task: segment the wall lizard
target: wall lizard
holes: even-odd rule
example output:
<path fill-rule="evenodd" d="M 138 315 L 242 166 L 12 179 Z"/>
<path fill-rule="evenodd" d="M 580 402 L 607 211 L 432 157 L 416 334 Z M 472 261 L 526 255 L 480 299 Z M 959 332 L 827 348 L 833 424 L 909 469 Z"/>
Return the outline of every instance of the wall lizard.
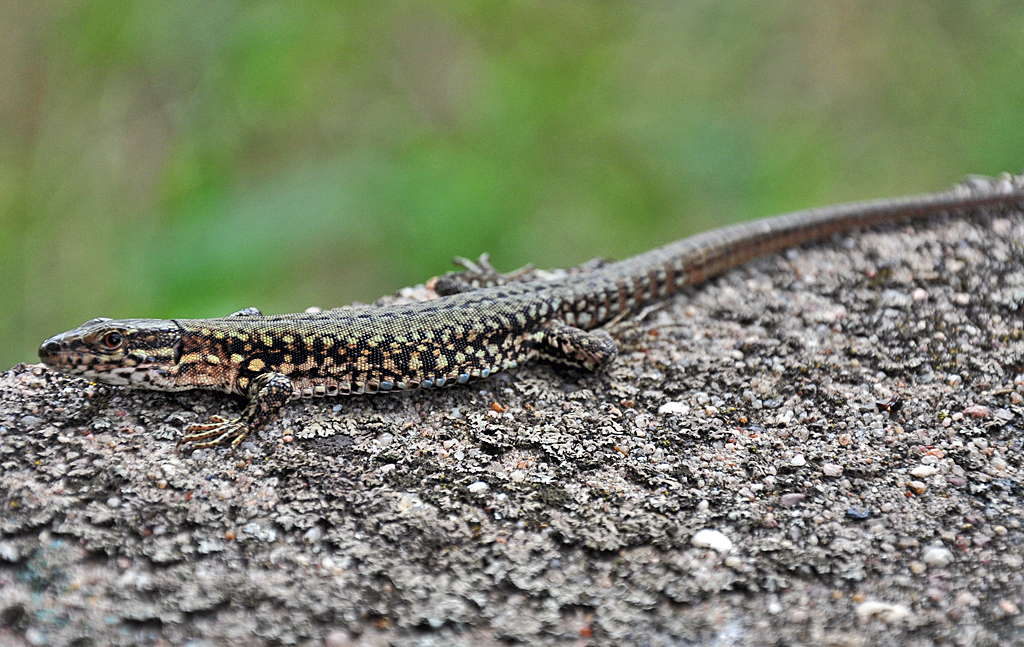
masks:
<path fill-rule="evenodd" d="M 549 280 L 515 280 L 463 260 L 469 270 L 444 276 L 435 283 L 440 298 L 416 303 L 373 308 L 265 316 L 253 307 L 215 319 L 94 319 L 44 342 L 38 352 L 43 364 L 58 371 L 109 384 L 165 391 L 208 389 L 241 395 L 249 401 L 239 418 L 228 420 L 214 416 L 209 423 L 188 425 L 180 442 L 194 449 L 225 444 L 238 445 L 251 432 L 274 418 L 289 399 L 396 391 L 460 384 L 517 366 L 536 357 L 593 370 L 606 365 L 617 356 L 616 342 L 601 326 L 647 303 L 722 273 L 756 257 L 856 229 L 908 219 L 1024 205 L 1024 175 L 996 178 L 971 178 L 948 191 L 888 200 L 865 201 L 796 212 L 705 232 L 624 260 Z"/>

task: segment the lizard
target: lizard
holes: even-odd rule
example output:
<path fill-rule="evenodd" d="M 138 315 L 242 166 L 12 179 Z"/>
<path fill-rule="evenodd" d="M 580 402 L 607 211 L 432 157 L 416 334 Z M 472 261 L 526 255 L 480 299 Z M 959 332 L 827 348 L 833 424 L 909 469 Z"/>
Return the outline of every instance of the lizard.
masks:
<path fill-rule="evenodd" d="M 539 358 L 594 371 L 608 365 L 617 356 L 617 344 L 603 326 L 658 299 L 732 269 L 754 258 L 857 229 L 942 214 L 963 215 L 982 210 L 1024 206 L 1024 176 L 1003 175 L 998 178 L 971 177 L 947 191 L 804 210 L 706 231 L 621 261 L 587 265 L 579 272 L 543 279 L 528 271 L 515 276 L 497 274 L 482 255 L 480 265 L 457 259 L 468 269 L 444 275 L 433 284 L 438 298 L 405 304 L 267 316 L 249 307 L 226 317 L 205 319 L 94 319 L 43 342 L 38 355 L 45 366 L 63 373 L 108 384 L 164 391 L 207 389 L 240 395 L 248 401 L 240 416 L 231 420 L 212 415 L 209 422 L 188 425 L 179 443 L 192 449 L 239 444 L 250 434 L 272 420 L 291 399 L 400 391 L 464 384 Z"/>

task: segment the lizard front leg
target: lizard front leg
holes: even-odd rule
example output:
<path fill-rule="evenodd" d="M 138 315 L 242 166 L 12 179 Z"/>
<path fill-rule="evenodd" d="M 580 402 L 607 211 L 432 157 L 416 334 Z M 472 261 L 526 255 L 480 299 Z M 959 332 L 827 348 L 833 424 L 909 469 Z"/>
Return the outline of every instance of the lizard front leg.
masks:
<path fill-rule="evenodd" d="M 185 434 L 179 442 L 179 446 L 189 444 L 189 451 L 221 445 L 229 442 L 232 447 L 238 446 L 250 432 L 254 431 L 272 420 L 289 400 L 294 392 L 291 380 L 281 373 L 263 373 L 254 379 L 247 390 L 248 404 L 239 417 L 232 420 L 225 420 L 217 416 L 213 416 L 210 423 L 189 425 L 185 430 Z"/>

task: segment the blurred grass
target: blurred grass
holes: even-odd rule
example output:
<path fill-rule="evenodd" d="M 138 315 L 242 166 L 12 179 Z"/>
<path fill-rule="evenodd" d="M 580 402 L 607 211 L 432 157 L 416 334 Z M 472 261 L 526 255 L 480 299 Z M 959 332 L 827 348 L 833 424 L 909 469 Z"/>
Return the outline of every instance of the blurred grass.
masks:
<path fill-rule="evenodd" d="M 0 367 L 34 359 L 40 340 L 95 316 L 197 317 L 222 315 L 250 305 L 274 313 L 367 300 L 447 270 L 450 257 L 490 251 L 497 267 L 568 266 L 595 256 L 621 257 L 711 226 L 811 205 L 943 188 L 967 174 L 1024 169 L 1024 9 L 1014 2 L 678 3 L 656 2 L 273 2 L 261 3 L 110 0 L 102 3 L 8 0 L 0 5 L 4 36 L 0 41 Z"/>

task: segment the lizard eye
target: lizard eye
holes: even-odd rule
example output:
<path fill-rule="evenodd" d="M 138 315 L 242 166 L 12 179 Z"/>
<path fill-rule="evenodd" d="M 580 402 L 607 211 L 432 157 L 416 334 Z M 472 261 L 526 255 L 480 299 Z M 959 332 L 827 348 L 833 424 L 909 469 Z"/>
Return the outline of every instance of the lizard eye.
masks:
<path fill-rule="evenodd" d="M 121 346 L 123 342 L 123 335 L 117 332 L 111 332 L 103 337 L 102 342 L 107 349 L 113 350 Z"/>

